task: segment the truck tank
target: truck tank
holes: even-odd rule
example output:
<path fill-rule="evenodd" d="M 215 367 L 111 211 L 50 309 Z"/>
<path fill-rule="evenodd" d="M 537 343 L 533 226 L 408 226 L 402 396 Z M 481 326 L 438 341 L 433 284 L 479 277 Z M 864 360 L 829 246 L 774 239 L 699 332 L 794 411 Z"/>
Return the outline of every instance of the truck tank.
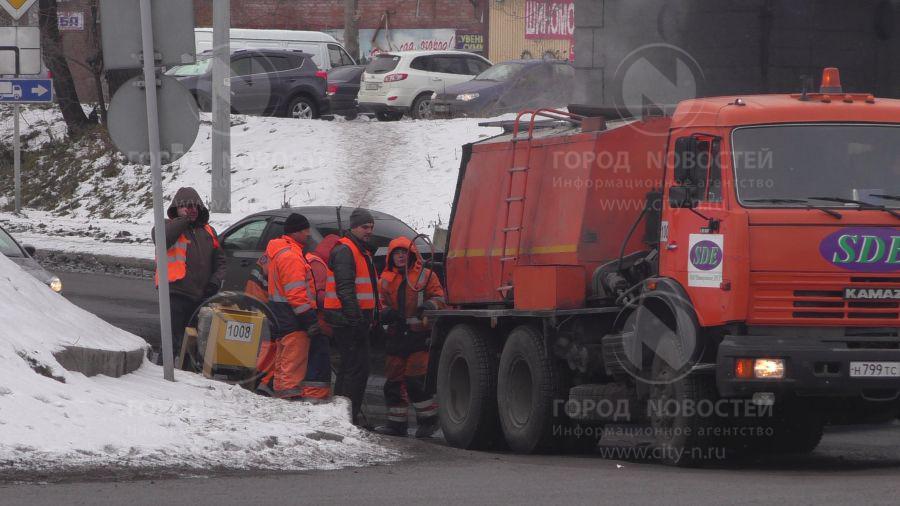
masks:
<path fill-rule="evenodd" d="M 447 260 L 447 285 L 451 304 L 470 307 L 514 304 L 516 309 L 570 309 L 586 307 L 595 268 L 618 258 L 627 238 L 626 254 L 648 249 L 643 233 L 632 229 L 653 192 L 661 189 L 670 117 L 608 123 L 599 118 L 575 118 L 536 129 L 534 118 L 510 132 L 470 145 L 470 156 L 461 169 L 451 222 Z"/>

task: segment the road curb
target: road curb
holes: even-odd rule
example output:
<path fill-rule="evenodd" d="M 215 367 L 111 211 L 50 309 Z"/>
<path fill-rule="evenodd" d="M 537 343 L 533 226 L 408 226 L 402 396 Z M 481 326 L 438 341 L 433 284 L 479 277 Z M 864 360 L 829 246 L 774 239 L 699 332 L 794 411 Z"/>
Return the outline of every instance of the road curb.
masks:
<path fill-rule="evenodd" d="M 139 368 L 143 362 L 146 352 L 145 348 L 127 351 L 120 351 L 100 350 L 81 347 L 67 346 L 63 350 L 53 353 L 54 357 L 67 371 L 79 372 L 89 377 L 99 375 L 103 375 L 117 378 L 133 372 Z"/>
<path fill-rule="evenodd" d="M 75 252 L 47 249 L 41 249 L 36 252 L 35 256 L 38 262 L 48 270 L 55 270 L 81 272 L 102 272 L 115 275 L 148 278 L 152 277 L 155 271 L 155 262 L 150 259 L 146 259 L 80 252 Z"/>

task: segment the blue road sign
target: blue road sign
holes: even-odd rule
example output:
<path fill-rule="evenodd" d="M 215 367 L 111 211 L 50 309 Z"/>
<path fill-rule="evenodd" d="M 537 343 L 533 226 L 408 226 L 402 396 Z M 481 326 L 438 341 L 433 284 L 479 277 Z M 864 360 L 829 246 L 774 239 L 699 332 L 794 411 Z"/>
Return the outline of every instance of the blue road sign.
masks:
<path fill-rule="evenodd" d="M 52 102 L 53 97 L 52 79 L 0 79 L 0 103 L 47 103 Z"/>

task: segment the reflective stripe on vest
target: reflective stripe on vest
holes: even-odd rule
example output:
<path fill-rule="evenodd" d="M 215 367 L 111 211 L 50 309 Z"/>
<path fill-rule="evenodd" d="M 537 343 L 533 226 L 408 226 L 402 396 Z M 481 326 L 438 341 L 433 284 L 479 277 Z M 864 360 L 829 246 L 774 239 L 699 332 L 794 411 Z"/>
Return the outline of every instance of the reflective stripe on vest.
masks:
<path fill-rule="evenodd" d="M 187 267 L 186 263 L 187 257 L 187 249 L 190 241 L 187 237 L 186 233 L 182 233 L 173 245 L 167 251 L 168 275 L 168 282 L 172 283 L 184 278 L 187 272 Z M 219 248 L 219 242 L 213 229 L 208 224 L 203 226 L 211 238 L 215 249 Z M 158 287 L 158 273 L 155 273 L 155 283 Z"/>
<path fill-rule="evenodd" d="M 355 279 L 355 290 L 360 309 L 367 310 L 374 309 L 376 305 L 374 293 L 374 288 L 370 277 L 358 276 Z M 341 309 L 342 305 L 337 293 L 336 283 L 332 272 L 330 270 L 326 282 L 325 309 Z M 355 269 L 357 274 L 369 272 L 366 256 L 357 247 L 351 239 L 344 237 L 339 242 L 347 246 L 353 255 L 355 263 Z"/>

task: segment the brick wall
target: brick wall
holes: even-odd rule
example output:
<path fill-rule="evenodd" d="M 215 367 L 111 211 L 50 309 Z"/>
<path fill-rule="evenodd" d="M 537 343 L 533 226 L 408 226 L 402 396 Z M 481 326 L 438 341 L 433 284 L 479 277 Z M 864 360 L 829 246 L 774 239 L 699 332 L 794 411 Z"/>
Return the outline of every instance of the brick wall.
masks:
<path fill-rule="evenodd" d="M 477 31 L 486 27 L 488 6 L 491 0 L 359 0 L 360 16 L 359 29 L 384 27 L 383 15 L 388 12 L 390 27 L 412 29 L 443 28 Z M 343 0 L 232 0 L 232 27 L 240 28 L 312 30 L 317 31 L 343 28 Z M 195 0 L 196 26 L 201 27 L 212 27 L 212 0 Z"/>

